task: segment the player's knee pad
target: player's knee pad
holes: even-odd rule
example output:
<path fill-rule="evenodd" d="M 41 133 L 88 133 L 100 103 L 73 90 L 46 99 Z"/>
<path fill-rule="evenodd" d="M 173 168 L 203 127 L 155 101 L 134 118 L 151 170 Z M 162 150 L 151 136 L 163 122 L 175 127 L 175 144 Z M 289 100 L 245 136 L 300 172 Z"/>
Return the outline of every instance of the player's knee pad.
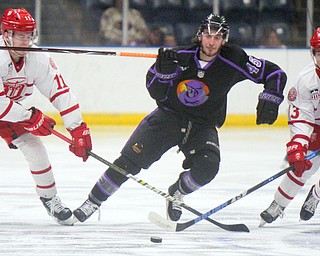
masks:
<path fill-rule="evenodd" d="M 29 164 L 31 170 L 38 170 L 42 169 L 47 168 L 50 164 L 47 152 L 44 146 L 39 137 L 33 135 L 29 133 L 26 133 L 20 136 L 12 142 L 18 149 L 20 149 Z"/>
<path fill-rule="evenodd" d="M 139 173 L 141 169 L 138 165 L 131 161 L 130 159 L 123 155 L 122 154 L 119 158 L 114 161 L 114 164 L 130 173 L 130 174 L 135 175 Z"/>
<path fill-rule="evenodd" d="M 192 156 L 192 163 L 191 167 L 190 172 L 193 178 L 198 184 L 202 186 L 208 183 L 212 180 L 213 180 L 217 173 L 218 173 L 220 162 L 220 157 L 218 153 L 214 151 L 205 150 L 197 152 L 195 155 Z"/>

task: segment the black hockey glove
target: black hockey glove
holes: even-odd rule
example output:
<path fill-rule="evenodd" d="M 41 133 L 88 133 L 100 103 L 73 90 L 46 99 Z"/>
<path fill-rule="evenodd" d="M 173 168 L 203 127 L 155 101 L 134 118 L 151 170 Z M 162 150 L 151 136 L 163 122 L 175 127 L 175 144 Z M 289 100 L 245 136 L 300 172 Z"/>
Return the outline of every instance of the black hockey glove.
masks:
<path fill-rule="evenodd" d="M 279 106 L 283 100 L 284 99 L 283 95 L 281 95 L 277 93 L 268 91 L 265 91 L 259 94 L 259 100 L 256 110 L 257 108 L 257 114 L 256 123 L 257 125 L 264 124 L 273 124 L 276 120 L 278 116 L 278 112 Z"/>
<path fill-rule="evenodd" d="M 178 53 L 174 51 L 169 49 L 159 48 L 158 53 L 157 59 L 155 64 L 156 74 L 159 78 L 164 79 L 171 79 L 177 76 L 177 61 Z"/>

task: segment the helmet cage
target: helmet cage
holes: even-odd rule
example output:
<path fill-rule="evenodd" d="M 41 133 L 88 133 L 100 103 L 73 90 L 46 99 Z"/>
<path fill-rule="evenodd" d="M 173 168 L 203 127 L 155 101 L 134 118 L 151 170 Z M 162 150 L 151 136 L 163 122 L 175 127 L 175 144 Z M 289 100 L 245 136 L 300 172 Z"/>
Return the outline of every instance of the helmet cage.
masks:
<path fill-rule="evenodd" d="M 215 34 L 221 33 L 226 42 L 227 40 L 228 42 L 229 34 L 229 26 L 224 17 L 222 16 L 210 14 L 207 18 L 202 21 L 199 27 L 197 32 L 197 36 L 200 36 L 204 31 L 206 28 L 208 31 L 210 35 L 212 31 L 215 31 Z"/>

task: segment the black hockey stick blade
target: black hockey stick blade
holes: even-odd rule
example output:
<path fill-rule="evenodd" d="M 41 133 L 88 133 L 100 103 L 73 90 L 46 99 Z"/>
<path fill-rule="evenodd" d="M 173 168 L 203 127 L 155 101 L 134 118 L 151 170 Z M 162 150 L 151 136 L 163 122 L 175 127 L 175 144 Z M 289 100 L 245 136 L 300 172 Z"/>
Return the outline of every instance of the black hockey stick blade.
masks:
<path fill-rule="evenodd" d="M 196 222 L 193 220 L 183 223 L 179 223 L 168 220 L 164 218 L 158 214 L 154 212 L 150 212 L 148 216 L 149 221 L 158 226 L 168 231 L 177 232 L 182 231 L 195 224 Z M 242 232 L 250 232 L 249 228 L 244 224 L 223 224 L 218 222 L 211 219 L 211 220 L 215 222 L 214 224 L 222 229 L 227 230 L 225 231 Z"/>

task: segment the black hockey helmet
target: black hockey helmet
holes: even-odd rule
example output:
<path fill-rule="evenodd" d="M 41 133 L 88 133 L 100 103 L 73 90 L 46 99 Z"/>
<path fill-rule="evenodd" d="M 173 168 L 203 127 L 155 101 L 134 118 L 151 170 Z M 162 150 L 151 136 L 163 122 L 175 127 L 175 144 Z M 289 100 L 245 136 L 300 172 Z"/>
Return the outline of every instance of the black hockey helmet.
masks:
<path fill-rule="evenodd" d="M 196 35 L 197 36 L 201 35 L 202 32 L 207 28 L 210 34 L 210 30 L 213 30 L 222 34 L 223 38 L 227 41 L 228 41 L 229 35 L 229 29 L 230 31 L 229 25 L 226 20 L 224 16 L 220 16 L 216 14 L 211 14 L 208 16 L 203 20 L 201 22 L 197 32 Z"/>

